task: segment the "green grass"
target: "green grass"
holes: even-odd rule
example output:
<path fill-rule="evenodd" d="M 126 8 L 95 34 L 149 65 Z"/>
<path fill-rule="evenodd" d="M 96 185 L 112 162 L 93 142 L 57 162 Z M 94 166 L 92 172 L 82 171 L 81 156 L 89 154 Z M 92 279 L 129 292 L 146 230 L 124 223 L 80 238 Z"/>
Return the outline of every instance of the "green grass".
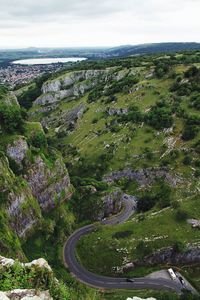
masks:
<path fill-rule="evenodd" d="M 187 244 L 200 244 L 199 232 L 193 229 L 190 225 L 185 222 L 177 222 L 175 216 L 175 211 L 170 208 L 157 213 L 157 211 L 146 213 L 144 221 L 138 221 L 137 215 L 124 224 L 110 227 L 110 226 L 102 227 L 100 230 L 82 238 L 79 243 L 77 250 L 78 256 L 85 267 L 93 272 L 109 275 L 116 275 L 116 272 L 111 268 L 115 266 L 121 267 L 127 261 L 132 261 L 139 258 L 141 254 L 136 251 L 136 247 L 140 241 L 144 241 L 154 250 L 173 245 L 177 241 Z M 190 218 L 200 218 L 200 202 L 198 197 L 188 199 L 184 199 L 181 204 L 181 208 L 187 211 Z M 113 237 L 117 233 L 124 232 L 126 231 L 132 231 L 132 235 L 127 238 L 117 239 Z"/>
<path fill-rule="evenodd" d="M 31 118 L 35 121 L 40 121 L 45 117 L 49 116 L 59 120 L 61 114 L 71 110 L 81 104 L 85 104 L 86 110 L 82 117 L 78 120 L 74 131 L 69 132 L 66 123 L 61 124 L 61 129 L 65 134 L 61 137 L 57 137 L 55 133 L 55 125 L 50 126 L 47 137 L 55 137 L 55 144 L 60 146 L 64 156 L 65 161 L 69 166 L 69 171 L 74 175 L 73 170 L 77 176 L 84 176 L 78 168 L 76 173 L 76 168 L 80 158 L 86 158 L 91 164 L 96 163 L 98 158 L 103 154 L 108 154 L 108 145 L 114 144 L 113 157 L 109 159 L 105 173 L 130 167 L 134 170 L 143 168 L 167 165 L 171 174 L 176 174 L 183 178 L 183 183 L 172 189 L 174 199 L 180 203 L 181 209 L 186 210 L 190 218 L 200 219 L 200 202 L 197 194 L 198 178 L 194 178 L 194 167 L 199 155 L 193 149 L 193 144 L 199 140 L 200 134 L 191 141 L 183 141 L 181 137 L 184 126 L 184 119 L 182 115 L 173 115 L 174 125 L 172 132 L 158 131 L 147 125 L 135 124 L 130 122 L 118 124 L 118 132 L 112 132 L 107 125 L 117 117 L 107 115 L 108 108 L 126 108 L 136 104 L 144 115 L 160 100 L 165 100 L 172 106 L 174 93 L 169 90 L 175 80 L 169 77 L 145 79 L 145 75 L 150 71 L 150 66 L 144 60 L 143 67 L 129 69 L 121 67 L 120 73 L 137 72 L 140 82 L 132 88 L 143 86 L 137 90 L 126 93 L 122 92 L 115 95 L 118 101 L 106 104 L 107 97 L 104 95 L 92 103 L 87 103 L 88 93 L 76 100 L 63 99 L 53 111 L 47 114 L 37 113 Z M 163 247 L 172 246 L 175 242 L 179 241 L 186 245 L 188 243 L 200 245 L 199 232 L 194 230 L 185 222 L 177 222 L 175 216 L 176 211 L 171 208 L 158 212 L 158 207 L 144 215 L 144 220 L 140 222 L 138 214 L 124 224 L 111 227 L 105 226 L 98 231 L 82 238 L 79 243 L 77 250 L 77 256 L 86 268 L 96 273 L 117 276 L 116 272 L 112 267 L 120 267 L 127 262 L 140 258 L 140 253 L 136 252 L 136 247 L 140 241 L 144 241 L 154 251 Z M 38 234 L 24 246 L 27 254 L 32 259 L 39 255 L 47 258 L 59 275 L 63 278 L 67 275 L 60 260 L 61 250 L 61 243 L 52 248 L 52 244 L 50 240 L 44 243 L 42 234 Z M 124 299 L 129 296 L 139 295 L 144 296 L 157 295 L 150 292 L 142 291 L 135 292 L 131 291 L 111 291 L 102 294 L 103 299 Z M 200 277 L 199 268 L 179 266 L 184 275 L 191 280 L 198 288 Z M 138 267 L 133 271 L 126 276 L 142 276 L 166 266 L 156 266 L 154 267 Z M 169 137 L 177 141 L 172 148 L 178 151 L 178 155 L 174 158 L 169 152 L 162 160 L 161 155 L 167 150 L 166 144 Z M 141 188 L 133 181 L 122 187 L 126 192 L 137 196 L 141 195 Z M 181 97 L 179 106 L 191 114 L 198 112 L 193 108 L 189 108 L 189 97 Z M 175 65 L 172 70 L 184 77 L 184 73 L 190 65 Z M 182 163 L 187 152 L 192 158 L 192 162 L 189 166 Z M 152 159 L 147 158 L 144 154 L 146 148 L 154 153 Z M 27 134 L 33 130 L 37 123 L 27 126 Z M 129 236 L 117 239 L 116 236 L 121 236 L 124 232 L 132 232 Z M 30 112 L 36 112 L 41 106 L 33 106 Z M 76 147 L 77 152 L 70 152 L 69 145 Z M 53 80 L 62 79 L 65 74 Z M 90 177 L 95 176 L 91 172 Z M 120 185 L 119 182 L 113 185 Z"/>

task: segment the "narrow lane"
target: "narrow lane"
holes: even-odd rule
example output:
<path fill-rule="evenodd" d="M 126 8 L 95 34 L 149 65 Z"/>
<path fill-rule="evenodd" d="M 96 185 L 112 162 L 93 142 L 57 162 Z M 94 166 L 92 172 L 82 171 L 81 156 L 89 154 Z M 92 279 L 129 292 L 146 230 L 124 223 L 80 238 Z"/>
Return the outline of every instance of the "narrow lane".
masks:
<path fill-rule="evenodd" d="M 134 282 L 127 282 L 126 278 L 115 278 L 104 276 L 98 275 L 90 272 L 83 267 L 79 262 L 76 257 L 75 251 L 77 244 L 81 237 L 90 233 L 94 231 L 96 227 L 94 223 L 83 227 L 75 231 L 69 238 L 66 242 L 64 246 L 63 252 L 63 256 L 65 265 L 70 271 L 72 275 L 76 277 L 80 281 L 88 285 L 96 288 L 115 289 L 147 289 L 162 290 L 173 291 L 180 294 L 183 288 L 182 284 L 173 280 L 161 279 L 153 279 L 145 277 L 139 278 L 134 278 Z M 122 213 L 110 219 L 102 221 L 102 225 L 112 225 L 116 224 L 123 223 L 128 220 L 135 211 L 135 206 L 132 200 L 128 199 L 123 199 L 124 209 Z"/>

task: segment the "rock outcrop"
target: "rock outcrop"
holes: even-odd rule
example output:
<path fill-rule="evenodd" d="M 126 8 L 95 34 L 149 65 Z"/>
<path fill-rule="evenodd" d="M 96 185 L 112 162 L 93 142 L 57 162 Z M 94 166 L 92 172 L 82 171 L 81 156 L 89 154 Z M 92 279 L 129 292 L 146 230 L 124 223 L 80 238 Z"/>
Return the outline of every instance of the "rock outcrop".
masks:
<path fill-rule="evenodd" d="M 5 205 L 6 211 L 8 215 L 10 224 L 12 228 L 19 237 L 25 236 L 28 231 L 33 228 L 33 226 L 37 223 L 41 216 L 40 209 L 37 201 L 33 196 L 30 188 L 27 183 L 21 179 L 20 182 L 10 168 L 7 158 L 2 154 L 0 157 L 0 192 L 5 199 L 6 204 Z"/>
<path fill-rule="evenodd" d="M 137 206 L 137 201 L 136 197 L 129 195 L 123 193 L 121 189 L 117 188 L 116 187 L 113 191 L 105 195 L 103 195 L 100 201 L 99 209 L 97 209 L 98 213 L 96 220 L 101 220 L 110 216 L 116 214 L 120 212 L 122 208 L 123 202 L 124 199 L 128 199 L 128 198 L 132 200 L 135 207 Z"/>
<path fill-rule="evenodd" d="M 101 80 L 106 80 L 106 76 L 109 71 L 105 70 L 88 70 L 86 71 L 79 71 L 67 74 L 61 77 L 51 81 L 47 81 L 47 82 L 43 84 L 42 91 L 42 95 L 34 101 L 34 105 L 43 105 L 41 106 L 52 104 L 60 101 L 66 98 L 72 97 L 77 98 L 85 94 L 89 90 L 95 86 L 99 81 L 101 76 Z"/>
<path fill-rule="evenodd" d="M 44 291 L 37 290 L 33 289 L 15 289 L 10 291 L 0 292 L 0 299 L 3 300 L 53 300 L 48 290 Z M 48 274 L 53 274 L 53 272 L 47 261 L 42 258 L 41 258 L 28 263 L 22 263 L 18 262 L 19 265 L 25 270 L 34 268 L 34 270 L 39 270 L 39 269 L 44 271 Z M 4 256 L 0 256 L 0 266 L 1 274 L 2 274 L 8 270 L 8 269 L 16 264 L 16 261 L 12 259 L 3 257 Z M 12 272 L 9 273 L 12 274 Z M 13 276 L 15 275 L 10 275 Z"/>
<path fill-rule="evenodd" d="M 128 113 L 128 109 L 126 108 L 109 108 L 108 113 L 110 116 L 115 115 L 123 115 Z"/>
<path fill-rule="evenodd" d="M 17 289 L 14 290 L 6 292 L 0 292 L 0 300 L 52 300 L 54 299 L 50 296 L 49 291 L 40 291 L 42 292 L 35 290 Z"/>
<path fill-rule="evenodd" d="M 81 118 L 85 110 L 86 106 L 82 103 L 70 110 L 68 110 L 60 112 L 59 118 L 49 115 L 51 116 L 48 116 L 44 117 L 41 122 L 44 127 L 52 127 L 56 128 L 60 126 L 63 127 L 68 128 L 70 124 L 74 125 L 75 127 L 76 122 Z"/>
<path fill-rule="evenodd" d="M 9 165 L 9 163 L 5 155 L 0 156 L 0 167 L 1 165 L 0 174 L 0 192 L 2 191 L 6 197 L 6 211 L 8 214 L 11 226 L 19 237 L 25 237 L 41 219 L 41 212 L 46 212 L 63 202 L 71 197 L 72 193 L 72 188 L 67 170 L 60 154 L 56 154 L 55 160 L 49 165 L 45 160 L 45 158 L 39 155 L 35 156 L 34 161 L 32 161 L 26 157 L 26 154 L 29 149 L 25 138 L 21 137 L 17 137 L 12 143 L 7 146 L 7 155 L 15 161 L 20 167 L 20 169 L 23 173 L 19 181 L 16 174 L 14 174 Z"/>
<path fill-rule="evenodd" d="M 52 272 L 52 270 L 48 263 L 45 259 L 41 258 L 40 258 L 36 260 L 31 261 L 33 262 L 25 263 L 18 263 L 23 267 L 31 267 L 33 266 L 46 269 L 51 272 Z M 8 258 L 1 256 L 0 257 L 0 266 L 4 267 L 5 266 L 12 266 L 14 265 L 16 261 L 14 259 Z"/>
<path fill-rule="evenodd" d="M 116 190 L 105 196 L 104 196 L 102 200 L 103 204 L 103 211 L 104 215 L 101 217 L 107 217 L 110 215 L 114 214 L 119 213 L 122 207 L 123 192 L 119 189 L 116 189 Z"/>
<path fill-rule="evenodd" d="M 20 137 L 13 141 L 13 143 L 7 145 L 7 156 L 12 159 L 21 167 L 22 167 L 22 163 L 25 157 L 28 150 L 28 146 L 26 141 L 24 137 Z"/>
<path fill-rule="evenodd" d="M 68 173 L 63 161 L 61 157 L 56 159 L 56 160 L 51 168 L 48 167 L 43 159 L 39 156 L 35 158 L 35 162 L 28 168 L 24 177 L 29 185 L 33 195 L 37 199 L 42 210 L 45 212 L 53 208 L 61 202 L 65 200 L 70 198 L 72 194 L 72 189 Z"/>
<path fill-rule="evenodd" d="M 105 182 L 112 183 L 119 180 L 123 178 L 126 178 L 131 181 L 135 180 L 140 186 L 148 186 L 152 184 L 157 178 L 162 178 L 172 186 L 174 187 L 178 184 L 183 182 L 182 181 L 178 176 L 170 174 L 169 170 L 166 168 L 153 168 L 143 169 L 137 170 L 135 171 L 129 168 L 128 168 L 121 171 L 115 171 L 105 176 L 104 179 Z"/>
<path fill-rule="evenodd" d="M 178 253 L 172 248 L 171 247 L 163 249 L 160 250 L 146 257 L 142 260 L 140 261 L 134 262 L 135 265 L 139 265 L 150 266 L 161 264 L 178 265 L 182 265 L 199 264 L 200 262 L 200 247 L 193 247 L 191 246 L 186 250 L 182 252 Z"/>

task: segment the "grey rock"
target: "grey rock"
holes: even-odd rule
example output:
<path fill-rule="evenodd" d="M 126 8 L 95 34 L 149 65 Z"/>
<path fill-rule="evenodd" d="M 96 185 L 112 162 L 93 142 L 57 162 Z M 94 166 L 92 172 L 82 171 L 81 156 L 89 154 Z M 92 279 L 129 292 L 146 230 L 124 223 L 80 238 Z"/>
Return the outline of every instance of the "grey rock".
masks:
<path fill-rule="evenodd" d="M 151 266 L 159 264 L 168 264 L 177 265 L 198 264 L 200 263 L 200 247 L 189 247 L 186 251 L 179 253 L 175 252 L 173 248 L 169 247 L 169 248 L 162 249 L 156 252 L 151 255 L 144 258 L 143 260 L 135 262 L 136 265 L 143 265 L 147 266 L 151 265 Z"/>
<path fill-rule="evenodd" d="M 109 108 L 108 113 L 110 116 L 115 115 L 123 115 L 128 113 L 128 109 L 126 108 Z"/>
<path fill-rule="evenodd" d="M 156 179 L 157 178 L 162 178 L 167 181 L 170 185 L 175 186 L 180 183 L 182 183 L 182 180 L 178 176 L 170 174 L 167 168 L 152 168 L 136 170 L 135 171 L 129 168 L 128 168 L 121 171 L 116 171 L 109 174 L 105 176 L 103 180 L 108 183 L 112 183 L 119 180 L 123 178 L 126 178 L 131 181 L 134 180 L 141 186 L 148 186 L 152 184 Z"/>
<path fill-rule="evenodd" d="M 24 159 L 28 150 L 28 146 L 26 140 L 22 137 L 20 137 L 12 143 L 7 146 L 7 156 L 14 160 L 19 166 L 21 166 Z"/>
<path fill-rule="evenodd" d="M 102 219 L 111 215 L 119 213 L 122 208 L 122 205 L 123 193 L 120 189 L 116 189 L 116 190 L 102 197 L 101 202 L 101 208 L 98 213 L 98 215 L 96 218 L 96 220 L 102 220 Z"/>
<path fill-rule="evenodd" d="M 38 201 L 42 211 L 47 211 L 53 208 L 61 201 L 63 201 L 71 197 L 72 192 L 71 185 L 68 173 L 66 168 L 61 158 L 56 160 L 52 169 L 48 168 L 48 167 L 39 155 L 36 159 L 34 164 L 29 167 L 24 177 L 27 181 L 30 187 L 33 194 Z"/>
<path fill-rule="evenodd" d="M 19 237 L 25 237 L 29 232 L 38 222 L 41 217 L 40 210 L 37 200 L 33 198 L 31 191 L 27 185 L 22 191 L 17 193 L 13 191 L 9 193 L 8 197 L 7 212 L 10 218 L 10 224 L 13 229 Z"/>

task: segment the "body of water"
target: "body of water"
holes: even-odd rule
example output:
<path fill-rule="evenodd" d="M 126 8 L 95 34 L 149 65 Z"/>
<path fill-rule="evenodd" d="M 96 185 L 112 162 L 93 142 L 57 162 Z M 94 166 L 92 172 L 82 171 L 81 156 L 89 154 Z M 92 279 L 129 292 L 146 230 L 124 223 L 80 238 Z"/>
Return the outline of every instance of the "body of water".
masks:
<path fill-rule="evenodd" d="M 17 60 L 12 62 L 13 64 L 28 65 L 37 65 L 48 64 L 59 63 L 76 62 L 86 60 L 86 58 L 76 57 L 71 57 L 67 58 L 39 58 L 29 59 Z"/>

